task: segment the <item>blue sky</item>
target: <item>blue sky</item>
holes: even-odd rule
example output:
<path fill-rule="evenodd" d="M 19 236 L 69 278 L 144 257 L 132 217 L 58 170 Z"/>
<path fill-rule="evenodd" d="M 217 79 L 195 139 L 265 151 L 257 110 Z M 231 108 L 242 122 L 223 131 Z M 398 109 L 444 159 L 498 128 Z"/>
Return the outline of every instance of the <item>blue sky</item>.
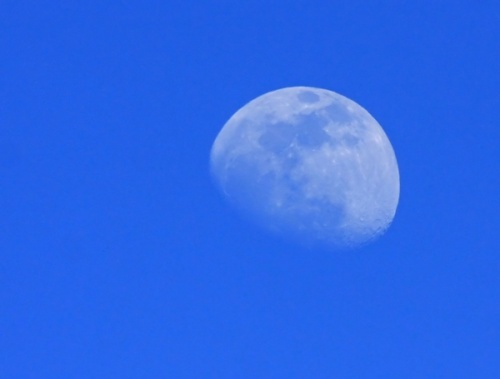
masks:
<path fill-rule="evenodd" d="M 0 373 L 6 378 L 498 378 L 500 339 L 499 174 L 500 3 L 491 1 L 414 1 L 181 2 L 177 1 L 5 1 L 0 6 Z M 307 250 L 276 240 L 239 217 L 218 194 L 209 177 L 209 150 L 220 128 L 239 107 L 267 91 L 298 85 L 326 88 L 345 95 L 365 107 L 383 126 L 397 154 L 401 178 L 401 197 L 395 220 L 387 234 L 370 246 L 346 254 Z"/>

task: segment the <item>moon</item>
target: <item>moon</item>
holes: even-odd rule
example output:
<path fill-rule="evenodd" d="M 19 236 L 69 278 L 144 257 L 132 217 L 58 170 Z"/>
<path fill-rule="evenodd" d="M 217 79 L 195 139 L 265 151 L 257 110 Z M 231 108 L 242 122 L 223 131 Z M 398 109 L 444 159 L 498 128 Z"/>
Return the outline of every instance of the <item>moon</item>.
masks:
<path fill-rule="evenodd" d="M 385 232 L 393 221 L 399 200 L 400 184 L 398 165 L 392 145 L 379 123 L 362 107 L 355 102 L 333 91 L 310 87 L 290 87 L 269 92 L 252 100 L 236 112 L 226 123 L 215 139 L 210 154 L 210 166 L 213 179 L 229 203 L 267 230 L 282 237 L 311 246 L 319 245 L 334 249 L 349 249 L 358 247 L 374 240 Z"/>

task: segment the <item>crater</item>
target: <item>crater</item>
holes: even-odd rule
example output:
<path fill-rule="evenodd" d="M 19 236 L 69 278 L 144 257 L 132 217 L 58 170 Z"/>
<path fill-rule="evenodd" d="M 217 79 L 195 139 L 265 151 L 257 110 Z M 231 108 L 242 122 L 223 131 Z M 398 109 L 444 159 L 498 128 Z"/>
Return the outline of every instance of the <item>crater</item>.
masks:
<path fill-rule="evenodd" d="M 259 137 L 258 142 L 263 148 L 274 153 L 279 154 L 290 146 L 295 137 L 296 131 L 293 125 L 285 123 L 277 123 L 266 127 L 265 132 Z"/>
<path fill-rule="evenodd" d="M 299 145 L 312 148 L 321 146 L 325 143 L 330 139 L 329 135 L 325 132 L 324 128 L 327 124 L 327 121 L 323 118 L 313 113 L 305 116 L 301 116 L 299 122 L 297 126 L 297 141 Z"/>
<path fill-rule="evenodd" d="M 340 123 L 348 123 L 353 121 L 353 115 L 346 108 L 346 107 L 339 103 L 333 103 L 326 107 L 325 110 L 326 114 L 330 117 L 332 121 Z"/>
<path fill-rule="evenodd" d="M 319 95 L 316 94 L 316 93 L 309 91 L 303 91 L 298 94 L 297 97 L 301 102 L 310 103 L 315 103 L 319 101 L 320 99 Z"/>

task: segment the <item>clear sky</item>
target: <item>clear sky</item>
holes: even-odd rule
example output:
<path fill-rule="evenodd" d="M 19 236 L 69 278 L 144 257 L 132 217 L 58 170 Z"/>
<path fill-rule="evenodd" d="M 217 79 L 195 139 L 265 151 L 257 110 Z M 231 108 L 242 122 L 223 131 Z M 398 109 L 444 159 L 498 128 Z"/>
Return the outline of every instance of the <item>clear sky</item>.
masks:
<path fill-rule="evenodd" d="M 432 378 L 500 378 L 500 245 L 499 241 L 500 5 L 498 1 L 172 1 L 48 1 L 4 0 L 0 5 L 0 370 L 1 378 Z M 327 88 L 351 98 L 367 109 L 385 129 L 397 155 L 401 178 L 401 198 L 394 222 L 387 234 L 368 247 L 345 253 L 306 250 L 273 238 L 239 217 L 223 200 L 209 178 L 209 152 L 214 139 L 228 118 L 249 100 L 274 89 L 299 85 Z"/>

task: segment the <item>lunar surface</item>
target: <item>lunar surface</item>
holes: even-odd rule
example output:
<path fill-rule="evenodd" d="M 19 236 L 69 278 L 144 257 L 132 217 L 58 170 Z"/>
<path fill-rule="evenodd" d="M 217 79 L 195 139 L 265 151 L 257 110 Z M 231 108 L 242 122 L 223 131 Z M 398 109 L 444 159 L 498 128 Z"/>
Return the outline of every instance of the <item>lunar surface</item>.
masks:
<path fill-rule="evenodd" d="M 212 147 L 210 161 L 213 178 L 228 201 L 246 215 L 271 232 L 307 245 L 319 245 L 340 249 L 357 247 L 373 240 L 384 233 L 392 222 L 398 205 L 400 185 L 396 157 L 390 142 L 380 125 L 366 110 L 352 100 L 329 90 L 307 87 L 290 87 L 267 93 L 253 100 L 237 111 L 227 122 L 218 135 Z"/>

